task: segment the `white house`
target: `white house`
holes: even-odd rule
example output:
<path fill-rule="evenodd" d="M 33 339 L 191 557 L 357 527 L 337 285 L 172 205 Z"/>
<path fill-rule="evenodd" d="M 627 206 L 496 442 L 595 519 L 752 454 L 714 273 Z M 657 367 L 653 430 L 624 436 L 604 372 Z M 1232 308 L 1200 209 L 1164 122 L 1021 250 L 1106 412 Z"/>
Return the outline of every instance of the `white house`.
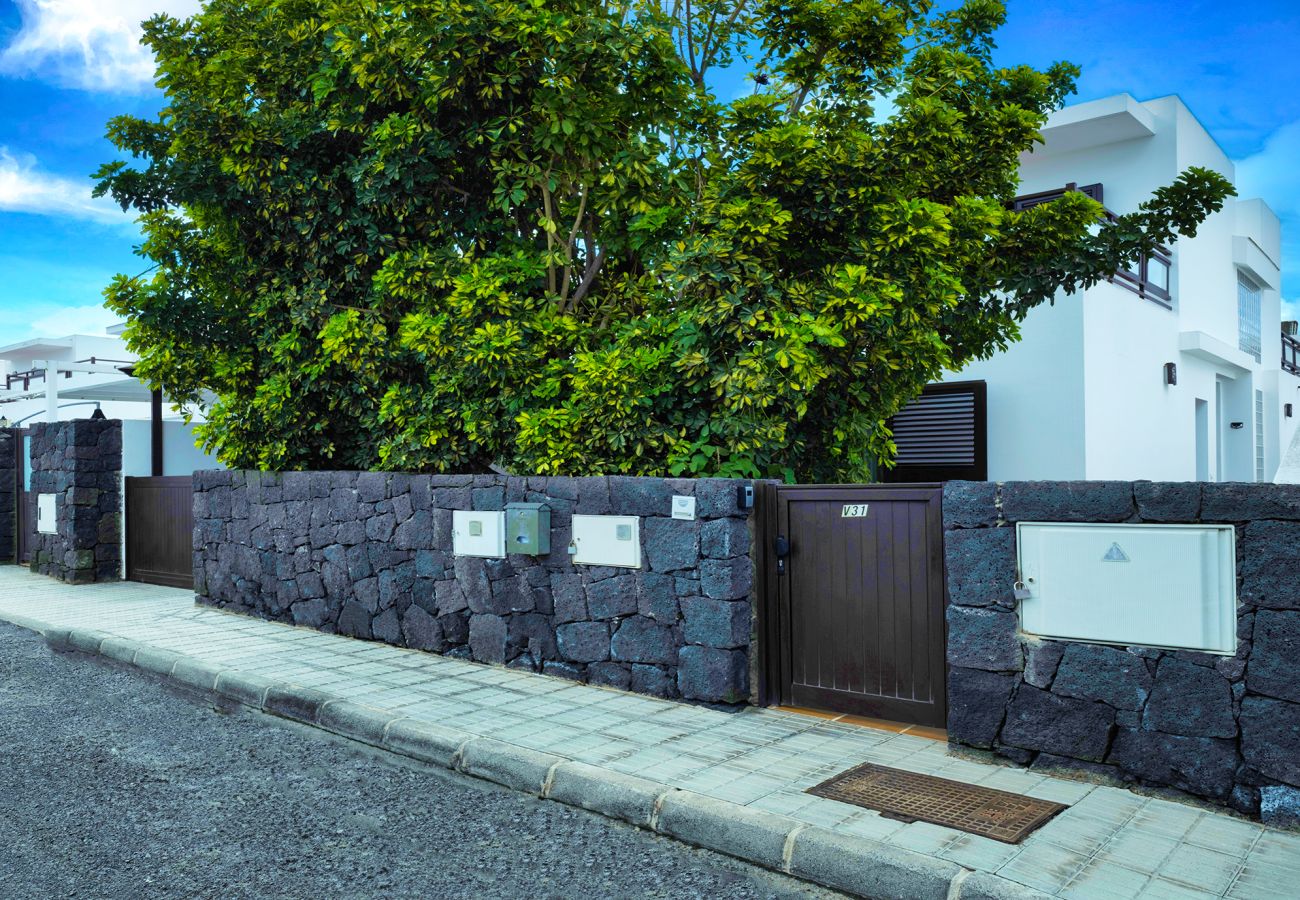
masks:
<path fill-rule="evenodd" d="M 28 423 L 91 417 L 97 409 L 107 417 L 123 420 L 123 476 L 158 476 L 189 475 L 196 469 L 222 467 L 214 458 L 195 446 L 194 429 L 159 396 L 130 374 L 137 357 L 128 350 L 117 325 L 103 335 L 74 334 L 61 338 L 37 339 L 0 346 L 0 427 L 20 427 Z"/>
<path fill-rule="evenodd" d="M 1194 238 L 1181 238 L 1168 251 L 1090 289 L 1033 310 L 1022 325 L 1022 340 L 1004 352 L 952 374 L 895 419 L 899 469 L 889 477 L 899 480 L 945 478 L 1271 481 L 1300 421 L 1300 344 L 1280 315 L 1280 225 L 1263 200 L 1237 198 L 1203 224 Z M 1042 133 L 1046 144 L 1021 157 L 1021 205 L 1043 202 L 1069 188 L 1086 191 L 1115 214 L 1130 212 L 1189 166 L 1204 166 L 1235 180 L 1233 164 L 1177 96 L 1140 102 L 1124 94 L 1065 108 L 1052 115 Z"/>

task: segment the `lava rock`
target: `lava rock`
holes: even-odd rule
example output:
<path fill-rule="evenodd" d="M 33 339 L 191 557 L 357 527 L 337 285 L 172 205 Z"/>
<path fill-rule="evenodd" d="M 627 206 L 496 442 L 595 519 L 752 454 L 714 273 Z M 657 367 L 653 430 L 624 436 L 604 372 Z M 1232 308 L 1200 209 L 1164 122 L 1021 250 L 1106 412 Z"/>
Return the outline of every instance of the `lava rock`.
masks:
<path fill-rule="evenodd" d="M 998 671 L 1020 671 L 1023 665 L 1022 649 L 1017 636 L 1018 619 L 1015 613 L 989 608 L 949 606 L 947 616 L 948 625 L 947 658 L 951 666 Z"/>
<path fill-rule="evenodd" d="M 1260 609 L 1255 618 L 1253 646 L 1248 667 L 1246 685 L 1251 692 L 1294 702 L 1300 704 L 1300 615 L 1300 611 L 1280 611 Z"/>
<path fill-rule="evenodd" d="M 1132 483 L 1117 481 L 1080 481 L 1060 482 L 1026 481 L 1005 483 L 1002 487 L 1002 512 L 1005 519 L 1012 522 L 1030 521 L 1085 522 L 1122 522 L 1134 517 L 1135 508 Z"/>
<path fill-rule="evenodd" d="M 1242 541 L 1239 596 L 1242 602 L 1255 606 L 1274 609 L 1300 609 L 1300 580 L 1295 574 L 1300 568 L 1300 522 L 1272 521 L 1251 521 L 1246 524 Z"/>
<path fill-rule="evenodd" d="M 1014 573 L 1016 569 L 1015 532 L 1013 528 L 955 529 L 944 534 L 944 545 L 951 602 L 956 605 L 981 607 L 996 605 L 1014 608 Z"/>
<path fill-rule="evenodd" d="M 1084 644 L 1070 644 L 1066 648 L 1051 688 L 1054 693 L 1079 699 L 1102 701 L 1117 709 L 1132 710 L 1142 709 L 1152 688 L 1153 680 L 1143 659 L 1116 648 Z"/>
<path fill-rule="evenodd" d="M 950 481 L 944 484 L 942 501 L 944 525 L 945 529 L 966 529 L 995 525 L 998 519 L 996 482 Z"/>
<path fill-rule="evenodd" d="M 1024 680 L 1035 687 L 1046 689 L 1050 687 L 1055 677 L 1067 645 L 1063 642 L 1037 639 L 1026 642 L 1025 647 L 1026 658 L 1023 676 Z"/>
<path fill-rule="evenodd" d="M 653 572 L 670 572 L 695 568 L 700 557 L 700 522 L 681 520 L 662 517 L 645 519 L 643 530 L 643 538 L 647 563 Z"/>
<path fill-rule="evenodd" d="M 638 616 L 634 616 L 623 621 L 610 641 L 610 654 L 614 660 L 625 662 L 670 664 L 676 661 L 677 646 L 671 629 L 657 625 L 653 620 Z"/>
<path fill-rule="evenodd" d="M 623 574 L 591 584 L 586 589 L 587 608 L 591 619 L 606 620 L 636 614 L 638 607 L 637 580 L 635 575 Z"/>
<path fill-rule="evenodd" d="M 1166 655 L 1159 661 L 1153 686 L 1143 717 L 1143 728 L 1183 736 L 1230 738 L 1237 737 L 1237 728 L 1233 715 L 1232 696 L 1229 682 L 1214 669 L 1197 665 Z"/>
<path fill-rule="evenodd" d="M 419 606 L 412 605 L 402 617 L 402 632 L 406 647 L 435 652 L 442 652 L 447 648 L 441 624 L 438 619 L 431 615 Z"/>
<path fill-rule="evenodd" d="M 947 729 L 949 740 L 986 749 L 992 748 L 1004 718 L 1008 701 L 1018 678 L 1013 675 L 974 669 L 952 668 L 949 673 L 949 702 Z"/>
<path fill-rule="evenodd" d="M 719 648 L 736 648 L 748 646 L 750 642 L 751 626 L 751 608 L 749 603 L 744 601 L 727 601 L 693 597 L 682 599 L 680 603 L 683 620 L 683 636 L 687 643 Z"/>
<path fill-rule="evenodd" d="M 1248 695 L 1242 702 L 1240 715 L 1242 756 L 1247 764 L 1265 776 L 1300 788 L 1300 755 L 1295 748 L 1300 747 L 1300 704 Z"/>
<path fill-rule="evenodd" d="M 1095 762 L 1104 762 L 1114 721 L 1114 712 L 1104 704 L 1063 697 L 1021 683 L 1007 709 L 1007 715 L 1001 731 L 1001 741 L 1007 745 Z"/>
<path fill-rule="evenodd" d="M 469 644 L 473 657 L 476 661 L 500 665 L 506 662 L 507 623 L 505 619 L 499 616 L 487 614 L 478 614 L 470 616 L 469 631 Z"/>
<path fill-rule="evenodd" d="M 729 703 L 740 703 L 746 701 L 748 694 L 748 664 L 746 655 L 739 651 L 689 645 L 680 649 L 678 657 L 678 689 L 682 697 L 695 700 Z"/>
<path fill-rule="evenodd" d="M 1201 484 L 1196 482 L 1158 482 L 1140 481 L 1133 484 L 1134 498 L 1138 507 L 1138 514 L 1145 521 L 1171 523 L 1188 523 L 1198 521 L 1202 499 Z"/>
<path fill-rule="evenodd" d="M 608 625 L 602 622 L 577 622 L 559 626 L 556 631 L 559 653 L 565 659 L 573 662 L 586 663 L 608 660 L 610 656 L 610 639 Z"/>
<path fill-rule="evenodd" d="M 1234 776 L 1240 762 L 1235 741 L 1210 738 L 1174 735 L 1144 730 L 1121 729 L 1117 732 L 1108 760 L 1130 775 L 1150 784 L 1173 787 L 1203 797 L 1222 800 L 1230 794 L 1234 785 Z"/>

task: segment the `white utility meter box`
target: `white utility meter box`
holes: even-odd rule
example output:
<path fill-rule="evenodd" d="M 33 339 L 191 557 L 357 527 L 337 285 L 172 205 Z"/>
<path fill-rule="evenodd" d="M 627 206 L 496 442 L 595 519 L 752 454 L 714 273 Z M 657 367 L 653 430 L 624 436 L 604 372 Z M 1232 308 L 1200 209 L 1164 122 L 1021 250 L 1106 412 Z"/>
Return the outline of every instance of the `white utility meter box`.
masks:
<path fill-rule="evenodd" d="M 42 493 L 37 495 L 37 532 L 45 534 L 57 534 L 56 495 L 51 493 Z"/>
<path fill-rule="evenodd" d="M 1236 653 L 1236 602 L 1235 533 L 1232 526 L 1188 525 L 1024 523 L 1017 523 L 1018 573 L 1021 589 L 1020 615 L 1022 631 L 1038 636 L 1089 642 L 1200 650 L 1212 653 Z"/>
<path fill-rule="evenodd" d="M 610 516 L 572 515 L 572 562 L 576 564 L 633 568 L 641 568 L 641 552 L 639 530 L 639 518 L 634 516 Z"/>
<path fill-rule="evenodd" d="M 473 511 L 453 510 L 453 551 L 455 555 L 494 558 L 504 558 L 506 554 L 505 541 L 505 511 Z"/>

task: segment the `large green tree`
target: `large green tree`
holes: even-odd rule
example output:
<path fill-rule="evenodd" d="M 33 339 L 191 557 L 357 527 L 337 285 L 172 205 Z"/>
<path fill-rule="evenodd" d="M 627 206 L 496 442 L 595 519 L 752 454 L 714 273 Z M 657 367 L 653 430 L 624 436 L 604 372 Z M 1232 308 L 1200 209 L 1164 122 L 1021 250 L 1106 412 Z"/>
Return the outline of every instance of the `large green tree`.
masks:
<path fill-rule="evenodd" d="M 112 283 L 108 303 L 127 318 L 140 374 L 180 401 L 206 407 L 202 437 L 229 465 L 567 473 L 776 475 L 805 480 L 862 480 L 894 450 L 885 421 L 938 374 L 1007 347 L 1025 313 L 1061 290 L 1091 286 L 1140 254 L 1194 230 L 1232 191 L 1217 173 L 1191 169 L 1132 214 L 1109 220 L 1081 193 L 1013 212 L 1019 154 L 1032 148 L 1047 114 L 1073 90 L 1073 66 L 995 68 L 990 55 L 1003 4 L 981 0 L 942 10 L 923 0 L 529 0 L 211 0 L 195 19 L 153 18 L 144 29 L 167 101 L 157 120 L 113 119 L 109 137 L 133 158 L 101 169 L 98 190 L 141 212 L 150 271 Z M 720 95 L 718 73 L 749 72 L 743 97 Z"/>

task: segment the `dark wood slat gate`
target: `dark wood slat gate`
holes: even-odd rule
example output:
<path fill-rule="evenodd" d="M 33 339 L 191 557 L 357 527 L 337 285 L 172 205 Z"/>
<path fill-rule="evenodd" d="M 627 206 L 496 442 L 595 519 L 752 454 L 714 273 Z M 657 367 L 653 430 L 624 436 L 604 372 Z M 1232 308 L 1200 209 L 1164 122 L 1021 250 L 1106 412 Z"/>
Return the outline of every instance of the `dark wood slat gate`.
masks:
<path fill-rule="evenodd" d="M 185 588 L 193 588 L 192 552 L 193 518 L 193 500 L 192 479 L 188 476 L 130 477 L 125 479 L 126 531 L 126 570 L 128 580 Z"/>
<path fill-rule="evenodd" d="M 779 686 L 782 703 L 939 727 L 946 724 L 944 586 L 940 487 L 932 485 L 814 486 L 776 487 L 773 525 L 789 546 L 783 574 L 777 578 L 779 629 Z"/>

